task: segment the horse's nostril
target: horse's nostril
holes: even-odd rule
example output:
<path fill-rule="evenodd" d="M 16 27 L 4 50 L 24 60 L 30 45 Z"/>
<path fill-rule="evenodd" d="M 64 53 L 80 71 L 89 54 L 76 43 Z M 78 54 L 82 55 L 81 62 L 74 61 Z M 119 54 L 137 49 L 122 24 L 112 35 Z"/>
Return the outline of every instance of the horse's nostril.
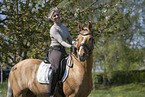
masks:
<path fill-rule="evenodd" d="M 82 53 L 82 55 L 78 55 L 80 61 L 83 62 L 86 60 L 86 53 Z"/>

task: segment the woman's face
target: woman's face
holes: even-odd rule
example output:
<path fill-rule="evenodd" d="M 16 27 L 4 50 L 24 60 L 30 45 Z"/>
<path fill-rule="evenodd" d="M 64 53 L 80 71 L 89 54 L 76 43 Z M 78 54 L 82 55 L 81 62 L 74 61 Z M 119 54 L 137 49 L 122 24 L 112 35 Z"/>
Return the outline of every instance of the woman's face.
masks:
<path fill-rule="evenodd" d="M 52 16 L 51 18 L 52 20 L 53 21 L 57 23 L 60 23 L 60 13 L 57 11 L 55 11 Z"/>

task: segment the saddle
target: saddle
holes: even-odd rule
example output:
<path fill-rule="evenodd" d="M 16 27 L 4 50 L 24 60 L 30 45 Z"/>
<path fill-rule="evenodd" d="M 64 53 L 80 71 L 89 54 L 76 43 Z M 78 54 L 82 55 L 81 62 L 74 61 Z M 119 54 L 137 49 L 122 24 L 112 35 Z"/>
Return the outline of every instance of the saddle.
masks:
<path fill-rule="evenodd" d="M 61 60 L 59 67 L 60 65 L 59 70 L 60 68 L 59 77 L 58 75 L 59 79 L 60 80 L 61 80 L 64 74 L 66 68 L 67 58 L 69 56 L 65 57 Z M 44 61 L 45 64 L 51 64 L 48 58 L 48 56 Z"/>
<path fill-rule="evenodd" d="M 68 75 L 69 71 L 69 68 L 73 66 L 71 65 L 70 67 L 71 55 L 68 56 L 62 59 L 59 66 L 61 67 L 59 67 L 60 71 L 58 76 L 58 80 L 55 88 L 55 92 L 57 90 L 59 90 L 59 93 L 65 97 L 63 90 L 63 83 L 66 79 Z M 52 68 L 50 62 L 48 58 L 47 58 L 40 64 L 41 65 L 39 66 L 44 68 L 39 70 L 38 68 L 37 78 L 38 82 L 45 84 L 49 84 L 49 74 L 51 74 L 52 70 Z M 39 71 L 45 72 L 43 74 L 41 74 L 43 73 L 39 74 Z M 45 78 L 42 77 L 43 75 L 44 77 Z"/>

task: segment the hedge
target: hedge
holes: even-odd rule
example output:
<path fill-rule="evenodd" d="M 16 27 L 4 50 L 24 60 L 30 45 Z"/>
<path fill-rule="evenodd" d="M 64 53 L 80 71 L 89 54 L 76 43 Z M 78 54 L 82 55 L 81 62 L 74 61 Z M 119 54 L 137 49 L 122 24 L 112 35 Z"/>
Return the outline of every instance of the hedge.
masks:
<path fill-rule="evenodd" d="M 114 84 L 121 84 L 134 83 L 145 82 L 145 70 L 134 70 L 132 71 L 113 71 L 111 74 L 111 83 Z"/>

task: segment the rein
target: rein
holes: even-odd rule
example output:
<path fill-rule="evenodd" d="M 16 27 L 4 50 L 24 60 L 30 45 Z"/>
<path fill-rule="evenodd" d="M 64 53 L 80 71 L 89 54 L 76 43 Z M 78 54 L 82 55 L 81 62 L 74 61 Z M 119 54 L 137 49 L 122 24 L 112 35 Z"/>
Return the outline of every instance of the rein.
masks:
<path fill-rule="evenodd" d="M 79 61 L 77 56 L 73 54 L 69 54 L 72 56 L 70 57 L 74 57 L 82 66 L 83 64 Z M 71 61 L 72 59 L 72 64 L 73 64 L 74 64 L 74 60 L 72 58 Z M 73 65 L 72 65 L 71 69 L 73 66 Z"/>

